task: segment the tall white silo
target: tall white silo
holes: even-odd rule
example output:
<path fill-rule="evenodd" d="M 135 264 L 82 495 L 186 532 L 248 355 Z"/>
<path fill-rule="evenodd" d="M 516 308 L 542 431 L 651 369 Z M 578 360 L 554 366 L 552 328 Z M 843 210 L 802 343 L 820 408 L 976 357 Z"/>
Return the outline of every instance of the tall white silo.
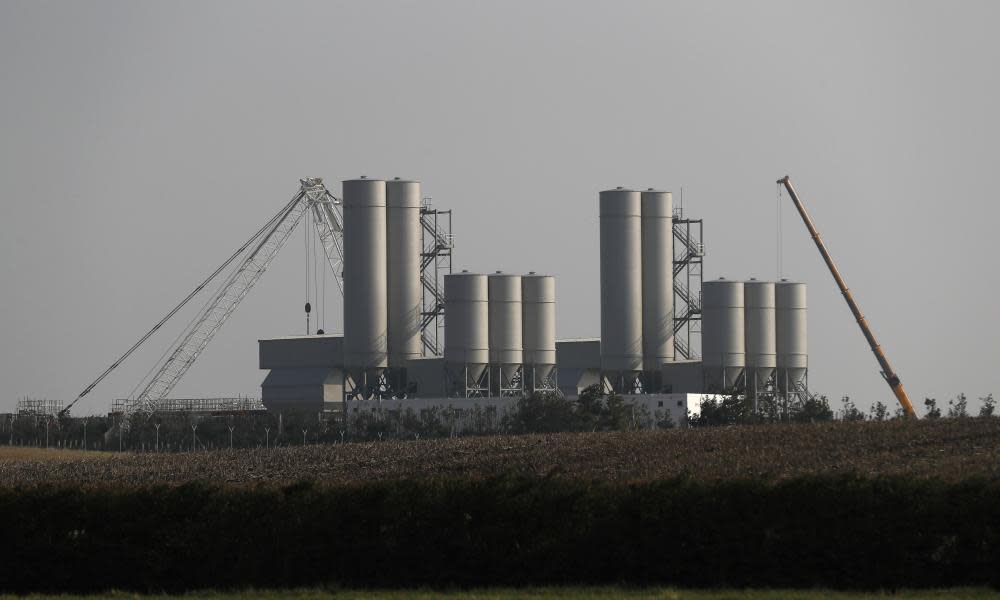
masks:
<path fill-rule="evenodd" d="M 489 350 L 489 312 L 487 275 L 463 272 L 444 275 L 445 301 L 445 329 L 444 360 L 448 376 L 449 394 L 461 396 L 485 396 L 489 394 L 488 376 Z"/>
<path fill-rule="evenodd" d="M 630 392 L 643 368 L 641 227 L 641 193 L 619 187 L 613 190 L 602 191 L 599 196 L 600 234 L 601 339 L 601 368 L 604 376 L 615 391 Z"/>
<path fill-rule="evenodd" d="M 491 392 L 498 396 L 514 396 L 523 393 L 523 379 L 522 375 L 523 353 L 522 281 L 521 275 L 507 274 L 498 271 L 488 276 L 489 330 L 489 344 Z"/>
<path fill-rule="evenodd" d="M 804 392 L 806 388 L 808 364 L 806 313 L 807 309 L 806 294 L 806 284 L 783 279 L 775 285 L 776 315 L 777 384 L 779 392 L 787 394 L 798 392 Z"/>
<path fill-rule="evenodd" d="M 556 353 L 555 284 L 554 277 L 532 273 L 522 276 L 522 314 L 524 355 L 523 359 L 525 385 L 528 392 L 558 389 L 558 384 L 555 378 Z"/>
<path fill-rule="evenodd" d="M 373 395 L 383 370 L 387 365 L 387 256 L 386 233 L 386 186 L 384 181 L 363 178 L 343 181 L 344 245 L 344 354 L 345 368 L 355 395 L 366 397 Z"/>
<path fill-rule="evenodd" d="M 748 393 L 755 395 L 763 391 L 772 377 L 777 366 L 776 333 L 776 312 L 775 283 L 751 279 L 744 283 L 745 318 L 746 374 L 746 386 Z"/>
<path fill-rule="evenodd" d="M 706 389 L 710 392 L 727 392 L 732 391 L 740 386 L 745 367 L 745 340 L 744 287 L 742 281 L 732 281 L 721 278 L 717 280 L 703 282 L 702 287 L 703 315 L 702 319 L 702 358 Z"/>
<path fill-rule="evenodd" d="M 658 391 L 663 363 L 674 361 L 673 252 L 673 232 L 672 193 L 650 189 L 641 193 L 642 315 L 643 365 L 645 382 L 651 391 Z"/>
<path fill-rule="evenodd" d="M 403 368 L 408 360 L 422 356 L 420 329 L 422 306 L 422 292 L 420 278 L 421 238 L 420 211 L 422 198 L 420 182 L 396 179 L 386 181 L 387 227 L 388 322 L 387 337 L 388 365 L 393 368 Z"/>

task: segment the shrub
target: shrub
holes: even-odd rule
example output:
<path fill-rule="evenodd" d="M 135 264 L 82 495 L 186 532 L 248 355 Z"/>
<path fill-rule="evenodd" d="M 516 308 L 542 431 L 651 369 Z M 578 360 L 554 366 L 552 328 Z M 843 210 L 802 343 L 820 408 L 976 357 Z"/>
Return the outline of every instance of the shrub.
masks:
<path fill-rule="evenodd" d="M 206 588 L 288 587 L 321 585 L 378 587 L 598 584 L 759 587 L 820 587 L 885 589 L 1000 584 L 1000 482 L 980 480 L 951 484 L 926 479 L 819 476 L 772 482 L 751 479 L 701 483 L 687 478 L 629 483 L 598 482 L 558 478 L 508 477 L 480 480 L 407 480 L 347 486 L 302 483 L 288 486 L 231 487 L 197 484 L 174 487 L 0 489 L 0 509 L 6 518 L 0 534 L 0 590 L 7 592 L 90 592 L 111 589 L 176 592 Z"/>
<path fill-rule="evenodd" d="M 979 415 L 981 417 L 992 417 L 994 414 L 996 403 L 993 397 L 993 394 L 990 394 L 985 397 L 979 398 L 982 404 L 980 408 Z"/>

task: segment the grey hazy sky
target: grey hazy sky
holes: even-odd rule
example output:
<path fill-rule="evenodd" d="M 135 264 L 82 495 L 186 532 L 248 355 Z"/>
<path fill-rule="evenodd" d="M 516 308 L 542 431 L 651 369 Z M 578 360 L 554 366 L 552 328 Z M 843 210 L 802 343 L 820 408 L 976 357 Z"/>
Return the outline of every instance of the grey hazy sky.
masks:
<path fill-rule="evenodd" d="M 1000 6 L 997 2 L 363 2 L 54 2 L 1 0 L 0 5 L 0 383 L 0 411 L 25 395 L 69 400 L 296 192 L 298 177 L 322 176 L 339 191 L 339 180 L 357 176 L 417 178 L 438 206 L 455 209 L 456 268 L 547 272 L 557 275 L 559 337 L 599 335 L 597 191 L 616 185 L 683 189 L 687 213 L 706 219 L 707 277 L 775 277 L 775 179 L 789 171 L 912 397 L 1000 393 L 996 345 L 1000 332 L 994 299 L 1000 290 L 995 233 L 1000 211 L 993 196 L 1000 149 L 1000 42 L 995 32 Z M 177 389 L 175 396 L 259 394 L 256 339 L 303 331 L 304 249 L 299 233 Z M 822 262 L 789 204 L 784 207 L 784 275 L 809 282 L 812 388 L 835 398 L 848 393 L 862 405 L 893 399 Z M 177 332 L 176 327 L 127 363 L 82 403 L 80 412 L 104 412 L 111 398 L 128 395 Z M 340 330 L 340 299 L 328 294 L 328 330 Z"/>

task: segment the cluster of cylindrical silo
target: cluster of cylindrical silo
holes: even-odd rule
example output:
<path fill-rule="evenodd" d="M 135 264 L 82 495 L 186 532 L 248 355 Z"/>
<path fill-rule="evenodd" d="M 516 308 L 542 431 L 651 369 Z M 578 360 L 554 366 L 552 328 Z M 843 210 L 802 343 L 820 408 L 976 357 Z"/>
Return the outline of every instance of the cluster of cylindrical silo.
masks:
<path fill-rule="evenodd" d="M 369 395 L 365 389 L 377 384 L 386 369 L 403 369 L 407 361 L 422 355 L 420 328 L 422 305 L 420 273 L 421 235 L 420 222 L 421 190 L 419 182 L 396 179 L 389 181 L 361 178 L 343 182 L 344 246 L 344 358 L 346 371 L 360 394 Z"/>
<path fill-rule="evenodd" d="M 774 387 L 780 394 L 794 391 L 804 384 L 807 372 L 806 287 L 804 283 L 782 280 L 778 283 L 758 280 L 738 281 L 721 279 L 702 283 L 702 357 L 706 391 L 713 392 L 744 391 L 752 395 Z"/>
<path fill-rule="evenodd" d="M 673 241 L 672 193 L 651 189 L 641 192 L 620 188 L 600 192 L 601 370 L 614 390 L 626 392 L 638 387 L 655 392 L 663 363 L 674 361 Z"/>
<path fill-rule="evenodd" d="M 445 331 L 444 360 L 452 382 L 451 393 L 459 395 L 515 395 L 540 389 L 552 389 L 551 377 L 555 368 L 555 285 L 553 276 L 534 274 L 520 275 L 498 272 L 488 275 L 463 272 L 445 275 Z"/>

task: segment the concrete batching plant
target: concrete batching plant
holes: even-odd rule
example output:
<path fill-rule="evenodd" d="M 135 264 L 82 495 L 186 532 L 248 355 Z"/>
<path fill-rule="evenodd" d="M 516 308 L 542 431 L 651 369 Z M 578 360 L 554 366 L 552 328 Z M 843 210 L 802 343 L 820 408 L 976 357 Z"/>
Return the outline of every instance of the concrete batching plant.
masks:
<path fill-rule="evenodd" d="M 689 402 L 660 397 L 669 394 L 738 393 L 757 399 L 768 394 L 807 399 L 808 361 L 806 346 L 805 285 L 797 283 L 717 280 L 701 284 L 701 220 L 685 219 L 671 192 L 649 188 L 641 192 L 620 187 L 599 193 L 601 338 L 556 340 L 555 278 L 535 273 L 451 273 L 450 211 L 432 210 L 417 181 L 361 178 L 344 181 L 342 200 L 333 196 L 319 178 L 302 179 L 300 190 L 268 223 L 80 395 L 78 401 L 239 256 L 243 258 L 154 373 L 140 395 L 123 403 L 123 423 L 137 411 L 154 412 L 265 270 L 300 221 L 311 222 L 343 298 L 344 333 L 310 335 L 307 303 L 307 335 L 260 340 L 260 368 L 270 370 L 262 385 L 262 400 L 267 409 L 345 412 L 381 402 L 421 401 L 429 407 L 448 399 L 495 399 L 511 401 L 539 391 L 577 395 L 586 387 L 597 384 L 605 391 L 637 398 L 653 407 L 688 415 Z M 703 360 L 698 360 L 692 335 L 702 320 Z"/>
<path fill-rule="evenodd" d="M 685 220 L 674 206 L 672 193 L 651 188 L 641 192 L 620 187 L 599 193 L 601 338 L 556 340 L 555 279 L 548 275 L 495 272 L 489 275 L 465 271 L 443 275 L 443 293 L 429 293 L 446 322 L 441 357 L 421 337 L 427 310 L 428 286 L 420 273 L 427 263 L 428 234 L 433 245 L 441 241 L 422 219 L 420 183 L 398 179 L 386 181 L 362 178 L 344 182 L 344 335 L 261 340 L 261 368 L 272 369 L 263 386 L 265 404 L 272 408 L 291 406 L 297 378 L 317 401 L 302 403 L 326 411 L 343 402 L 345 410 L 439 406 L 461 400 L 497 409 L 535 391 L 560 392 L 572 397 L 594 383 L 657 409 L 685 415 L 693 408 L 687 396 L 706 393 L 739 393 L 756 400 L 767 395 L 806 394 L 805 285 L 789 282 L 718 280 L 705 282 L 692 292 L 690 271 L 700 280 L 702 249 L 699 221 Z M 701 321 L 701 360 L 697 360 L 690 332 L 692 322 Z M 689 333 L 680 340 L 675 335 L 686 327 Z M 697 223 L 697 238 L 690 233 Z"/>

